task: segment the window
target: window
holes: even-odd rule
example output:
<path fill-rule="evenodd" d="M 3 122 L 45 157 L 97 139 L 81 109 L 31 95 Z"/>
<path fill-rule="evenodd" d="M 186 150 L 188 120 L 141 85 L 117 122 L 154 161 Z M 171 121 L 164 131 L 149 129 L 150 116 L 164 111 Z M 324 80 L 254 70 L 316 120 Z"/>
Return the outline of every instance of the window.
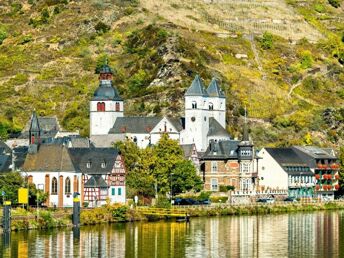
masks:
<path fill-rule="evenodd" d="M 121 195 L 122 191 L 122 189 L 120 188 L 118 188 L 118 195 Z"/>
<path fill-rule="evenodd" d="M 212 178 L 211 181 L 211 191 L 218 191 L 218 179 L 216 178 Z"/>
<path fill-rule="evenodd" d="M 217 161 L 211 161 L 211 172 L 214 172 L 212 173 L 217 172 L 218 168 L 217 163 Z"/>
<path fill-rule="evenodd" d="M 248 191 L 250 189 L 250 185 L 251 183 L 250 179 L 242 179 L 241 182 L 241 190 L 246 191 Z"/>
<path fill-rule="evenodd" d="M 240 153 L 241 156 L 250 156 L 251 154 L 251 150 L 249 149 L 243 149 L 245 150 L 241 150 Z"/>
<path fill-rule="evenodd" d="M 71 182 L 69 177 L 67 177 L 65 181 L 65 194 L 70 194 L 71 192 Z"/>
<path fill-rule="evenodd" d="M 52 180 L 52 185 L 51 189 L 52 187 L 51 194 L 57 194 L 57 181 L 56 177 L 53 177 Z"/>
<path fill-rule="evenodd" d="M 209 110 L 213 110 L 214 108 L 213 107 L 213 103 L 210 102 L 209 105 Z"/>
<path fill-rule="evenodd" d="M 192 109 L 197 109 L 197 103 L 198 102 L 194 101 L 192 103 Z"/>
<path fill-rule="evenodd" d="M 98 102 L 97 105 L 97 111 L 100 112 L 104 112 L 105 110 L 105 103 L 103 102 Z"/>
<path fill-rule="evenodd" d="M 91 168 L 91 163 L 92 165 L 91 161 L 88 161 L 86 165 L 87 168 Z"/>
<path fill-rule="evenodd" d="M 251 164 L 249 163 L 241 163 L 240 166 L 240 172 L 243 173 L 249 173 L 250 171 Z"/>
<path fill-rule="evenodd" d="M 106 168 L 106 162 L 104 160 L 101 164 L 101 168 Z"/>
<path fill-rule="evenodd" d="M 118 102 L 116 102 L 115 107 L 115 111 L 118 112 L 120 111 L 120 103 Z"/>
<path fill-rule="evenodd" d="M 115 193 L 115 188 L 112 188 L 112 194 L 114 197 Z"/>

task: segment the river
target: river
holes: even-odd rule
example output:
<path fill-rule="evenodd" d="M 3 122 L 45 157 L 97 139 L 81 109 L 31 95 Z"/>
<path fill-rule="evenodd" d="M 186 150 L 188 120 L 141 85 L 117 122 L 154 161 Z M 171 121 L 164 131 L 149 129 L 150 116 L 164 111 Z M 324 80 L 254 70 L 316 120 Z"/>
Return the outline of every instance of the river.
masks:
<path fill-rule="evenodd" d="M 260 257 L 264 258 L 273 257 L 344 257 L 344 211 L 326 211 L 324 212 L 300 213 L 273 215 L 243 216 L 200 218 L 191 218 L 190 223 L 180 222 L 167 222 L 163 221 L 101 225 L 82 227 L 79 231 L 70 229 L 58 229 L 47 231 L 12 232 L 9 240 L 1 235 L 0 257 L 41 257 L 142 257 L 146 258 L 181 257 L 190 257 L 194 258 L 201 257 Z"/>

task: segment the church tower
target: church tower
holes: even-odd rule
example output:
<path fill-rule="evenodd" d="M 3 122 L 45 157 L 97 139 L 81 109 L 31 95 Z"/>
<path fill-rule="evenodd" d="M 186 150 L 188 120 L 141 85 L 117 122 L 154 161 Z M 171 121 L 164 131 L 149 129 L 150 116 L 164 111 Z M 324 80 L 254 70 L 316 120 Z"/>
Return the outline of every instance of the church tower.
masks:
<path fill-rule="evenodd" d="M 223 128 L 226 128 L 226 99 L 225 95 L 218 84 L 217 79 L 213 78 L 207 90 L 208 98 L 208 102 L 209 116 L 215 118 Z"/>
<path fill-rule="evenodd" d="M 38 119 L 37 115 L 35 111 L 34 110 L 32 114 L 31 121 L 29 131 L 29 141 L 30 145 L 33 144 L 39 144 L 40 142 L 40 128 Z"/>
<path fill-rule="evenodd" d="M 122 99 L 119 95 L 116 88 L 112 86 L 113 72 L 107 63 L 100 68 L 99 81 L 99 86 L 95 92 L 93 97 L 90 103 L 90 136 L 95 135 L 106 135 L 115 123 L 117 117 L 123 117 L 124 108 Z"/>
<path fill-rule="evenodd" d="M 185 94 L 185 130 L 182 144 L 195 144 L 197 151 L 205 151 L 208 145 L 207 138 L 207 134 L 209 130 L 208 94 L 204 87 L 203 83 L 200 77 L 197 74 L 191 85 Z"/>

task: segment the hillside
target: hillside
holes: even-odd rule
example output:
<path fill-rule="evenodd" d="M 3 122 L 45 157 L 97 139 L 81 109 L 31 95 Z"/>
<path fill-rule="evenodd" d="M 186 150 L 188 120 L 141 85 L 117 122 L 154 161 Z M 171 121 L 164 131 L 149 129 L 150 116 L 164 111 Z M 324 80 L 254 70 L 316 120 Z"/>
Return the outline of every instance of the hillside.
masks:
<path fill-rule="evenodd" d="M 344 4 L 335 8 L 326 0 L 297 1 L 259 0 L 205 0 L 143 0 L 139 1 L 103 0 L 77 1 L 67 0 L 23 0 L 0 3 L 0 132 L 3 136 L 22 129 L 34 108 L 42 115 L 57 115 L 65 129 L 80 130 L 83 135 L 88 135 L 88 102 L 97 86 L 96 66 L 108 59 L 115 72 L 115 84 L 126 101 L 125 108 L 127 115 L 183 114 L 183 95 L 195 74 L 200 74 L 207 84 L 214 75 L 220 80 L 228 99 L 228 129 L 234 137 L 240 137 L 243 111 L 245 105 L 249 111 L 251 134 L 258 146 L 266 145 L 313 144 L 340 146 L 344 140 L 344 42 Z"/>

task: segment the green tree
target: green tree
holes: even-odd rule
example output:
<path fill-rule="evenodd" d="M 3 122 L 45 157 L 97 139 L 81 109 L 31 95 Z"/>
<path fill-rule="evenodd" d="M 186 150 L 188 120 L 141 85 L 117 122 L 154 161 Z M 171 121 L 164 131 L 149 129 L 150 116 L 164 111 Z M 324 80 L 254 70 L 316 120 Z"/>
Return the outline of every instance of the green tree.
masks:
<path fill-rule="evenodd" d="M 124 158 L 127 171 L 126 183 L 128 196 L 132 197 L 135 195 L 139 195 L 149 197 L 153 197 L 155 194 L 155 188 L 160 195 L 164 195 L 170 191 L 172 178 L 173 195 L 193 189 L 198 192 L 202 187 L 202 181 L 196 173 L 195 168 L 190 161 L 185 161 L 182 150 L 177 141 L 170 139 L 168 135 L 164 134 L 156 145 L 148 147 L 144 149 L 139 149 L 136 144 L 131 141 L 127 140 L 123 142 L 117 142 L 115 145 L 120 151 Z"/>
<path fill-rule="evenodd" d="M 7 35 L 6 31 L 0 29 L 0 46 L 7 37 Z"/>
<path fill-rule="evenodd" d="M 172 191 L 173 195 L 174 195 L 188 191 L 192 189 L 196 191 L 201 191 L 203 187 L 203 183 L 200 177 L 196 174 L 196 170 L 193 164 L 188 160 L 181 160 L 176 164 L 174 170 L 173 168 L 171 176 L 172 174 L 171 180 L 172 178 Z"/>
<path fill-rule="evenodd" d="M 18 200 L 18 190 L 19 188 L 24 186 L 24 180 L 20 173 L 16 172 L 10 172 L 6 173 L 2 173 L 0 176 L 0 192 L 4 192 L 5 193 L 4 200 L 7 200 L 12 202 L 12 204 L 17 204 Z"/>

